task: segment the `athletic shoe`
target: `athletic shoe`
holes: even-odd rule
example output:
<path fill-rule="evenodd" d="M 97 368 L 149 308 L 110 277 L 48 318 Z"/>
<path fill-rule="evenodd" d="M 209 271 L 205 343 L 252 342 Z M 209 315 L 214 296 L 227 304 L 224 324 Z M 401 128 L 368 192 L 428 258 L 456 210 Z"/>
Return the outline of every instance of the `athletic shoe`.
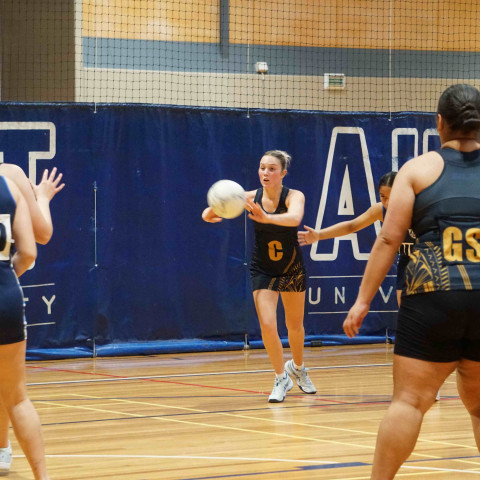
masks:
<path fill-rule="evenodd" d="M 12 461 L 12 451 L 10 441 L 7 448 L 0 448 L 0 474 L 5 474 L 9 472 L 10 470 L 11 465 Z"/>
<path fill-rule="evenodd" d="M 276 378 L 273 389 L 269 397 L 269 403 L 280 403 L 284 401 L 287 392 L 293 388 L 293 382 L 287 374 L 285 379 L 280 379 Z"/>
<path fill-rule="evenodd" d="M 287 374 L 295 378 L 297 384 L 301 390 L 305 393 L 310 394 L 316 394 L 316 389 L 314 385 L 308 375 L 307 371 L 305 367 L 299 370 L 295 368 L 293 361 L 294 360 L 290 360 L 285 363 L 285 370 Z"/>
<path fill-rule="evenodd" d="M 440 390 L 438 390 L 435 401 L 439 401 L 440 399 Z"/>

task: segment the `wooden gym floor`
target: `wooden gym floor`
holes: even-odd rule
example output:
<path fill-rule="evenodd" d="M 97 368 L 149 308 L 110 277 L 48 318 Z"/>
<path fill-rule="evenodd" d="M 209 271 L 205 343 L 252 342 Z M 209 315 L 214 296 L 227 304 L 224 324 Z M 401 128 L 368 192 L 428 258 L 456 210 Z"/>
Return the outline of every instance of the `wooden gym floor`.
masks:
<path fill-rule="evenodd" d="M 283 404 L 270 404 L 266 401 L 274 380 L 265 350 L 31 362 L 27 364 L 29 393 L 41 417 L 46 444 L 47 462 L 52 480 L 102 479 L 155 480 L 253 479 L 278 480 L 284 477 L 290 480 L 325 479 L 368 480 L 378 425 L 388 405 L 392 387 L 392 345 L 375 345 L 306 348 L 306 363 L 318 391 L 316 395 L 304 395 L 295 384 Z M 427 413 L 415 451 L 396 478 L 442 480 L 475 478 L 480 476 L 480 458 L 474 441 L 469 418 L 458 397 L 453 374 L 441 389 L 442 399 Z M 32 479 L 28 464 L 11 433 L 14 457 L 9 480 Z"/>

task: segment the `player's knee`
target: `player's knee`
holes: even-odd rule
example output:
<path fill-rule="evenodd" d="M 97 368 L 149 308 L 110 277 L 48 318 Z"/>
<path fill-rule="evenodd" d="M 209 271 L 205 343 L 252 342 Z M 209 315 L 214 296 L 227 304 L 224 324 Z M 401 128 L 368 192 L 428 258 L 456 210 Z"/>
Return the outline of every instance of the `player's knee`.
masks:
<path fill-rule="evenodd" d="M 286 321 L 286 325 L 289 332 L 302 332 L 304 329 L 303 322 L 303 318 L 300 318 L 292 320 L 291 319 Z"/>
<path fill-rule="evenodd" d="M 261 319 L 260 321 L 260 325 L 262 332 L 262 334 L 277 334 L 277 326 L 275 320 Z"/>

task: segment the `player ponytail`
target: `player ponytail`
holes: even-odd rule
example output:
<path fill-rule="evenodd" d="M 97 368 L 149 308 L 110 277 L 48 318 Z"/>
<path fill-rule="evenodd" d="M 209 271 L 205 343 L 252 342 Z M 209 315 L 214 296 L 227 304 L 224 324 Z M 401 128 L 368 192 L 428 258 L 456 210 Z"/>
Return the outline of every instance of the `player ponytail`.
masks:
<path fill-rule="evenodd" d="M 470 85 L 464 84 L 457 84 L 451 86 L 444 91 L 439 99 L 437 111 L 447 123 L 450 129 L 464 133 L 470 133 L 480 129 L 480 91 L 476 88 Z"/>

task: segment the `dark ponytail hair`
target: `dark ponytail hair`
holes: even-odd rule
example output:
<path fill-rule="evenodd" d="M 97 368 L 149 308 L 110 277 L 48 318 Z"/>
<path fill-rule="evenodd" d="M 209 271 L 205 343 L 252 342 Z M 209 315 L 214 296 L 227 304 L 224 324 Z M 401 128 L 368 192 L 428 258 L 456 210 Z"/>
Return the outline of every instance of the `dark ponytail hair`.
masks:
<path fill-rule="evenodd" d="M 456 84 L 447 88 L 440 97 L 438 104 L 437 111 L 446 121 L 448 125 L 452 130 L 464 133 L 469 133 L 480 129 L 480 91 L 476 88 L 470 85 L 464 84 Z"/>
<path fill-rule="evenodd" d="M 392 187 L 393 184 L 397 173 L 396 171 L 392 171 L 383 175 L 380 179 L 378 186 L 379 190 L 382 186 L 391 187 Z"/>

